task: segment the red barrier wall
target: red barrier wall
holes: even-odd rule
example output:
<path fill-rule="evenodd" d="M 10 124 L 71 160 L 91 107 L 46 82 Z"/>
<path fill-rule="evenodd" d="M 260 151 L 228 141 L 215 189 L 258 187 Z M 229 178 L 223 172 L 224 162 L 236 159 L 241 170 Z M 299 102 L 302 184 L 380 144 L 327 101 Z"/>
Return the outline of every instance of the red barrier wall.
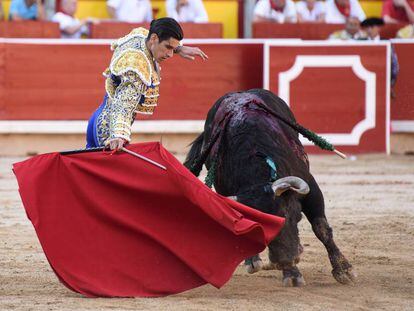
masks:
<path fill-rule="evenodd" d="M 9 38 L 60 38 L 60 34 L 59 25 L 53 22 L 35 21 L 0 21 L 0 37 Z"/>
<path fill-rule="evenodd" d="M 104 79 L 101 74 L 111 60 L 110 41 L 91 41 L 83 40 L 66 43 L 59 40 L 11 40 L 5 39 L 0 42 L 0 120 L 86 120 L 98 106 L 104 94 Z M 208 61 L 186 61 L 176 56 L 162 65 L 161 98 L 155 114 L 147 119 L 156 120 L 204 120 L 208 110 L 218 98 L 229 92 L 263 87 L 264 45 L 274 41 L 249 40 L 202 41 L 195 41 L 210 56 Z M 289 82 L 289 101 L 300 122 L 320 133 L 336 134 L 347 133 L 365 116 L 366 82 L 356 76 L 351 65 L 334 68 L 304 68 L 298 76 Z M 386 150 L 386 82 L 385 72 L 386 66 L 385 43 L 373 44 L 366 43 L 345 45 L 331 49 L 334 45 L 324 42 L 280 43 L 272 49 L 269 65 L 269 88 L 283 98 L 286 92 L 280 92 L 278 77 L 280 73 L 291 69 L 298 55 L 307 56 L 359 56 L 362 68 L 375 74 L 376 128 L 365 131 L 361 137 L 362 147 L 358 147 L 358 152 Z M 413 100 L 414 81 L 412 77 L 414 70 L 412 59 L 414 42 L 394 42 L 401 67 L 396 86 L 396 97 L 391 104 L 392 119 L 414 121 Z M 353 153 L 356 147 L 348 145 L 342 149 Z M 312 43 L 319 46 L 311 48 Z"/>
<path fill-rule="evenodd" d="M 111 55 L 109 44 L 17 44 L 4 43 L 0 47 L 0 78 L 5 82 L 0 85 L 0 120 L 86 120 L 98 106 L 104 94 L 104 79 L 101 74 L 108 65 Z M 237 43 L 233 44 L 203 44 L 202 48 L 209 56 L 207 63 L 200 60 L 192 62 L 177 57 L 162 64 L 162 80 L 160 101 L 152 120 L 191 119 L 203 120 L 208 110 L 216 100 L 227 92 L 262 87 L 263 83 L 263 45 L 259 43 L 245 44 Z"/>
<path fill-rule="evenodd" d="M 147 23 L 136 24 L 132 23 L 114 22 L 105 22 L 105 21 L 98 24 L 92 24 L 90 27 L 90 38 L 99 39 L 109 39 L 118 38 L 123 36 L 129 33 L 133 28 L 142 27 L 149 28 L 149 24 Z M 185 38 L 223 38 L 223 27 L 221 23 L 180 23 L 184 33 Z"/>
<path fill-rule="evenodd" d="M 102 45 L 72 45 L 12 44 L 5 43 L 2 49 L 0 66 L 4 82 L 0 87 L 0 93 L 4 94 L 0 103 L 0 119 L 19 120 L 23 119 L 30 120 L 49 120 L 53 119 L 57 120 L 86 119 L 91 112 L 96 108 L 99 100 L 102 96 L 104 80 L 102 73 L 111 56 L 110 46 Z"/>
<path fill-rule="evenodd" d="M 392 42 L 393 43 L 399 61 L 400 69 L 395 86 L 395 98 L 392 99 L 391 104 L 391 112 L 392 120 L 403 120 L 414 121 L 414 45 L 414 41 L 408 42 L 400 41 Z"/>

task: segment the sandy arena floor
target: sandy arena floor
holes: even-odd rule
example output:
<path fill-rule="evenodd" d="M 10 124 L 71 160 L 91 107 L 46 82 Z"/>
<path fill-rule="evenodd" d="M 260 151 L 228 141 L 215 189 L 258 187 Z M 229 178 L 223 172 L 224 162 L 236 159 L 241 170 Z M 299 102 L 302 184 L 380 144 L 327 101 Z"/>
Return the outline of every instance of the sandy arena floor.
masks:
<path fill-rule="evenodd" d="M 282 288 L 281 275 L 279 271 L 264 271 L 249 276 L 241 266 L 236 270 L 232 279 L 220 290 L 206 286 L 177 295 L 164 298 L 148 299 L 88 299 L 70 291 L 59 282 L 47 262 L 31 224 L 26 217 L 17 189 L 17 183 L 11 171 L 11 164 L 23 158 L 0 158 L 0 310 L 215 310 L 400 310 L 414 310 L 414 156 L 385 156 L 372 155 L 359 157 L 353 161 L 330 156 L 311 156 L 312 170 L 325 195 L 328 219 L 333 228 L 337 244 L 353 265 L 358 277 L 355 286 L 342 286 L 333 279 L 326 251 L 311 231 L 309 223 L 303 218 L 300 227 L 302 242 L 305 248 L 300 266 L 308 286 L 301 288 Z"/>

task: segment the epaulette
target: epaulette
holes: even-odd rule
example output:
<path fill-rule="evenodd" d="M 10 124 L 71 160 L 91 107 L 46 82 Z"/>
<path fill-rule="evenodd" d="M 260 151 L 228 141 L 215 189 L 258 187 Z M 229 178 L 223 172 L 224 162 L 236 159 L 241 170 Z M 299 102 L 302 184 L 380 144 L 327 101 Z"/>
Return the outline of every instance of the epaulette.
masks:
<path fill-rule="evenodd" d="M 125 73 L 129 71 L 135 72 L 146 86 L 151 86 L 152 68 L 150 61 L 144 52 L 136 49 L 131 48 L 123 51 L 115 58 L 111 61 L 110 68 L 111 73 L 117 76 L 120 76 Z"/>
<path fill-rule="evenodd" d="M 147 38 L 149 31 L 146 29 L 142 27 L 141 27 L 133 29 L 129 34 L 128 34 L 125 36 L 118 39 L 111 44 L 111 50 L 114 50 L 119 46 L 134 38 L 139 37 L 143 38 Z"/>

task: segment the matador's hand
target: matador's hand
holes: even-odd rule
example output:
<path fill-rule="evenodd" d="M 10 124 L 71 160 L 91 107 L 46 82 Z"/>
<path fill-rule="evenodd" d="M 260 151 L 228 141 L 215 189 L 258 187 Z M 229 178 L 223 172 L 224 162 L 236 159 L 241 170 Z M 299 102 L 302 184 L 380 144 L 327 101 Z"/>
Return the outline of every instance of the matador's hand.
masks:
<path fill-rule="evenodd" d="M 202 50 L 197 47 L 181 46 L 178 48 L 177 49 L 177 53 L 182 57 L 186 59 L 193 60 L 194 60 L 196 56 L 198 56 L 202 58 L 203 60 L 207 60 L 209 58 L 208 57 Z"/>
<path fill-rule="evenodd" d="M 112 138 L 114 139 L 107 140 L 106 144 L 105 142 L 105 147 L 109 147 L 111 151 L 112 150 L 119 150 L 126 144 L 126 140 L 122 138 Z"/>

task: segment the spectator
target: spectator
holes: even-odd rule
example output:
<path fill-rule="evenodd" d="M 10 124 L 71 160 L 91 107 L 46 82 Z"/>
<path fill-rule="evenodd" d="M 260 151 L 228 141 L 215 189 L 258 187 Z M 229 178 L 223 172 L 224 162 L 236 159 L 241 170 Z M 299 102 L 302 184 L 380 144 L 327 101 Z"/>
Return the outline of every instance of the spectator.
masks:
<path fill-rule="evenodd" d="M 149 0 L 107 0 L 107 9 L 110 16 L 116 20 L 121 21 L 135 23 L 150 22 L 153 17 L 151 4 Z"/>
<path fill-rule="evenodd" d="M 357 17 L 359 21 L 363 21 L 366 17 L 364 12 L 361 6 L 357 0 L 326 0 L 326 17 L 325 19 L 326 23 L 345 23 L 347 18 L 351 16 Z"/>
<path fill-rule="evenodd" d="M 361 22 L 361 27 L 364 32 L 364 36 L 360 39 L 364 40 L 379 41 L 380 39 L 380 27 L 384 25 L 384 21 L 382 18 L 370 17 L 372 18 L 368 18 Z"/>
<path fill-rule="evenodd" d="M 324 22 L 325 18 L 325 3 L 321 1 L 313 0 L 301 0 L 303 1 L 296 2 L 296 4 L 297 18 L 298 22 Z"/>
<path fill-rule="evenodd" d="M 57 12 L 57 5 L 60 5 L 61 0 L 42 0 L 42 1 L 44 8 L 45 15 L 44 18 L 46 20 L 51 20 L 56 12 Z"/>
<path fill-rule="evenodd" d="M 381 18 L 372 17 L 366 19 L 361 23 L 361 27 L 365 33 L 365 37 L 361 38 L 361 40 L 380 41 L 380 29 L 384 24 L 384 20 Z M 395 98 L 395 93 L 393 88 L 395 84 L 399 70 L 399 65 L 397 56 L 392 44 L 391 46 L 391 94 L 392 98 Z"/>
<path fill-rule="evenodd" d="M 200 0 L 166 0 L 167 16 L 173 18 L 179 22 L 187 22 L 204 23 L 208 22 L 208 16 L 202 1 Z"/>
<path fill-rule="evenodd" d="M 404 39 L 413 39 L 414 37 L 414 24 L 410 24 L 400 29 L 397 33 L 397 38 Z"/>
<path fill-rule="evenodd" d="M 279 23 L 293 23 L 297 22 L 297 17 L 295 5 L 292 0 L 259 0 L 256 4 L 254 8 L 254 15 L 253 22 L 268 21 L 273 21 Z"/>
<path fill-rule="evenodd" d="M 414 23 L 414 1 L 402 0 L 385 0 L 383 3 L 382 15 L 384 19 L 385 23 Z"/>
<path fill-rule="evenodd" d="M 0 21 L 4 20 L 4 13 L 2 0 L 0 0 Z"/>
<path fill-rule="evenodd" d="M 61 5 L 61 12 L 57 12 L 53 17 L 51 21 L 59 23 L 59 27 L 61 32 L 61 38 L 81 38 L 82 35 L 87 35 L 89 30 L 88 27 L 88 23 L 97 22 L 92 19 L 86 19 L 81 21 L 74 17 L 77 10 L 77 0 L 62 0 Z"/>
<path fill-rule="evenodd" d="M 328 39 L 331 40 L 353 40 L 358 39 L 363 36 L 360 30 L 360 22 L 358 18 L 356 17 L 351 16 L 346 19 L 345 29 L 337 31 L 331 34 Z"/>
<path fill-rule="evenodd" d="M 26 20 L 44 20 L 44 8 L 41 0 L 12 0 L 10 6 L 9 19 L 13 21 Z"/>

